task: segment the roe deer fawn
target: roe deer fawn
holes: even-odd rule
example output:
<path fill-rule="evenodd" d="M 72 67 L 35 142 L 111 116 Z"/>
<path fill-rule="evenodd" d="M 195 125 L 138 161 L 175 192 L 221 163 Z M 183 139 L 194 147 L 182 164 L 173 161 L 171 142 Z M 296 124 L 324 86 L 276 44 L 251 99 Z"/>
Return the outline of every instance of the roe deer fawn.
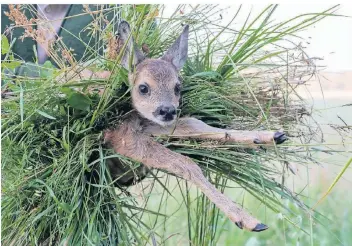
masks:
<path fill-rule="evenodd" d="M 226 130 L 212 127 L 195 118 L 181 118 L 176 120 L 176 111 L 179 105 L 181 83 L 178 73 L 186 62 L 188 50 L 189 25 L 185 27 L 182 33 L 164 55 L 158 59 L 147 59 L 140 50 L 138 50 L 133 40 L 129 24 L 125 21 L 121 21 L 118 27 L 119 39 L 123 41 L 125 46 L 124 53 L 121 60 L 121 65 L 128 69 L 132 64 L 134 68 L 129 74 L 133 106 L 137 112 L 131 115 L 120 125 L 115 129 L 105 130 L 104 135 L 104 140 L 108 147 L 122 155 L 142 163 L 147 167 L 165 170 L 187 180 L 195 185 L 231 220 L 240 228 L 258 232 L 268 228 L 219 191 L 206 179 L 198 165 L 190 158 L 172 151 L 153 140 L 153 136 L 166 135 L 175 138 L 192 138 L 251 144 L 280 144 L 286 140 L 285 134 L 280 132 Z"/>

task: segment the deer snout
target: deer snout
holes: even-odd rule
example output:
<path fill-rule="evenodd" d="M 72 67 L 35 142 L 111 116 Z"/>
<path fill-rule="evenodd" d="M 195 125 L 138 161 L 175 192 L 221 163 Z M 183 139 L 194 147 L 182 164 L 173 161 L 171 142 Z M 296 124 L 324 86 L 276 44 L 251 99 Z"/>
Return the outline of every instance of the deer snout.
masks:
<path fill-rule="evenodd" d="M 174 106 L 169 106 L 171 107 L 166 106 L 162 106 L 157 109 L 158 111 L 159 109 L 159 114 L 163 116 L 167 114 L 175 115 L 176 114 L 176 110 Z"/>
<path fill-rule="evenodd" d="M 154 114 L 156 117 L 161 118 L 162 121 L 172 121 L 174 118 L 176 114 L 176 108 L 173 106 L 161 106 L 157 108 Z"/>

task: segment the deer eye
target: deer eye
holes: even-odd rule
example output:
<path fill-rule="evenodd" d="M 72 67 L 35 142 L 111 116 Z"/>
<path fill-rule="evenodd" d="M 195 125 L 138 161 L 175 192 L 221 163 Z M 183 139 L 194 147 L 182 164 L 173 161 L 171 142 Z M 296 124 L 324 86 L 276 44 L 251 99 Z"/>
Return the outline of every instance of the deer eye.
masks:
<path fill-rule="evenodd" d="M 175 95 L 178 95 L 176 96 L 180 95 L 181 87 L 180 83 L 179 85 L 178 83 L 175 87 Z"/>
<path fill-rule="evenodd" d="M 139 92 L 142 94 L 147 94 L 149 91 L 149 89 L 147 85 L 139 85 Z"/>

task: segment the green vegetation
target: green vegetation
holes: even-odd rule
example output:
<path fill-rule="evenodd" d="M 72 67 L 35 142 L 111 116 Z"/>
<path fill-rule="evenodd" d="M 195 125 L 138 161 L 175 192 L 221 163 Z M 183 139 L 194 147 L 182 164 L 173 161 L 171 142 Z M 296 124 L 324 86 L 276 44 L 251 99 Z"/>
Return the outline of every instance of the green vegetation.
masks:
<path fill-rule="evenodd" d="M 93 35 L 100 32 L 101 43 L 106 45 L 116 23 L 110 23 L 105 30 L 100 29 L 105 14 L 121 9 L 123 18 L 131 24 L 138 45 L 148 44 L 150 57 L 159 57 L 182 30 L 182 24 L 190 23 L 190 57 L 182 72 L 183 92 L 181 115 L 192 115 L 214 126 L 241 129 L 283 129 L 290 137 L 289 143 L 264 150 L 250 149 L 237 145 L 222 145 L 212 142 L 181 141 L 165 139 L 158 140 L 171 149 L 194 159 L 215 185 L 271 227 L 269 231 L 254 235 L 238 230 L 201 194 L 184 181 L 156 170 L 137 186 L 142 188 L 143 202 L 131 191 L 137 187 L 126 190 L 115 189 L 104 162 L 108 158 L 119 156 L 104 148 L 101 139 L 101 128 L 120 124 L 123 115 L 131 110 L 126 71 L 119 66 L 118 59 L 108 59 L 108 53 L 94 55 L 90 60 L 78 61 L 76 65 L 97 70 L 109 70 L 114 73 L 109 80 L 89 80 L 58 82 L 56 78 L 72 64 L 61 55 L 63 50 L 72 52 L 57 40 L 58 54 L 53 56 L 60 69 L 55 68 L 49 63 L 42 65 L 39 77 L 19 76 L 12 80 L 3 78 L 2 92 L 6 87 L 2 108 L 2 243 L 9 245 L 34 245 L 46 241 L 54 244 L 67 241 L 71 245 L 147 245 L 172 245 L 176 242 L 182 245 L 242 245 L 251 237 L 262 245 L 288 244 L 315 245 L 324 238 L 329 241 L 326 245 L 345 244 L 350 241 L 351 222 L 350 209 L 340 210 L 336 217 L 328 216 L 333 208 L 329 195 L 318 211 L 312 212 L 309 220 L 310 208 L 318 198 L 313 200 L 293 187 L 289 177 L 294 172 L 293 163 L 304 166 L 318 165 L 317 155 L 331 150 L 320 143 L 320 124 L 313 123 L 309 106 L 296 92 L 298 85 L 288 82 L 314 75 L 317 68 L 299 44 L 299 32 L 323 19 L 334 15 L 337 5 L 322 13 L 304 14 L 280 24 L 271 20 L 278 6 L 270 5 L 255 17 L 249 16 L 239 31 L 216 23 L 221 8 L 207 5 L 198 6 L 184 12 L 184 6 L 179 6 L 171 17 L 163 18 L 163 6 L 151 5 L 124 6 L 110 8 L 96 17 L 96 22 L 89 27 Z M 2 72 L 20 65 L 13 57 L 10 44 L 3 37 L 2 50 L 6 56 L 2 64 Z M 102 96 L 90 91 L 91 87 L 104 87 L 105 91 Z M 120 156 L 135 169 L 140 164 Z M 183 216 L 176 219 L 170 215 L 178 209 Z M 182 241 L 173 241 L 181 231 Z M 331 222 L 328 218 L 342 221 L 340 225 Z M 98 181 L 91 178 L 93 172 L 99 177 Z M 323 230 L 312 230 L 318 223 Z M 238 10 L 231 22 L 236 20 Z M 155 25 L 155 19 L 162 21 Z"/>

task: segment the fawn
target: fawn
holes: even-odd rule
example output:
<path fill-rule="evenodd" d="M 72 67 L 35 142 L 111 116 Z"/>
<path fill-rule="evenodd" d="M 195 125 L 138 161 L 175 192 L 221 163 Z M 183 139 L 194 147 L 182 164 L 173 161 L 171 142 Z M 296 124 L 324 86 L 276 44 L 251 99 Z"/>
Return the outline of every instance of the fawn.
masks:
<path fill-rule="evenodd" d="M 133 113 L 120 125 L 115 129 L 104 130 L 104 142 L 117 153 L 142 163 L 148 168 L 155 168 L 165 170 L 187 180 L 195 185 L 231 220 L 240 228 L 258 232 L 268 228 L 219 191 L 206 179 L 198 165 L 188 157 L 172 151 L 153 140 L 153 137 L 165 135 L 175 138 L 191 138 L 213 140 L 224 142 L 254 144 L 280 144 L 287 139 L 285 134 L 281 132 L 257 131 L 246 131 L 228 130 L 212 127 L 195 118 L 176 118 L 176 111 L 179 105 L 181 82 L 178 74 L 187 60 L 188 48 L 189 25 L 185 26 L 183 32 L 161 58 L 157 59 L 145 58 L 143 54 L 136 46 L 132 37 L 130 26 L 126 21 L 121 21 L 118 27 L 118 35 L 125 47 L 121 61 L 121 65 L 128 69 L 131 64 L 135 68 L 129 71 L 129 78 L 133 107 L 137 112 Z"/>

